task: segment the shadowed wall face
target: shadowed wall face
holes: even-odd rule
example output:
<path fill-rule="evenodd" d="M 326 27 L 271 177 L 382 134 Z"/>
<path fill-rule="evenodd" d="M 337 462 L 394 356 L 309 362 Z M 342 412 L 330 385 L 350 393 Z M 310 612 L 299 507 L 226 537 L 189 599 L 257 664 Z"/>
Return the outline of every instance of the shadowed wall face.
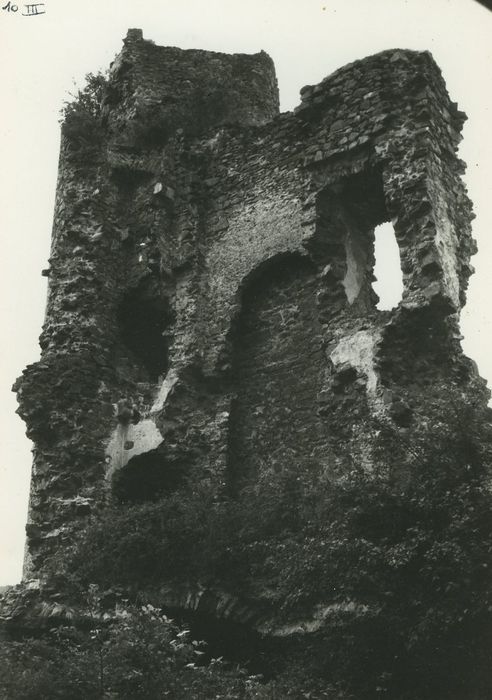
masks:
<path fill-rule="evenodd" d="M 234 330 L 232 371 L 235 390 L 229 427 L 229 466 L 232 480 L 238 484 L 246 478 L 251 479 L 259 471 L 267 469 L 279 470 L 292 467 L 302 468 L 308 463 L 316 460 L 317 450 L 325 445 L 325 428 L 317 413 L 317 399 L 323 370 L 322 337 L 316 309 L 317 278 L 312 263 L 297 256 L 285 256 L 273 261 L 249 280 L 242 296 L 241 311 Z"/>
<path fill-rule="evenodd" d="M 117 313 L 117 320 L 123 345 L 129 352 L 132 363 L 141 366 L 152 382 L 157 382 L 159 377 L 165 377 L 168 367 L 168 343 L 166 332 L 172 320 L 168 300 L 161 295 L 159 285 L 150 283 L 146 278 L 136 289 L 129 290 L 119 306 Z"/>

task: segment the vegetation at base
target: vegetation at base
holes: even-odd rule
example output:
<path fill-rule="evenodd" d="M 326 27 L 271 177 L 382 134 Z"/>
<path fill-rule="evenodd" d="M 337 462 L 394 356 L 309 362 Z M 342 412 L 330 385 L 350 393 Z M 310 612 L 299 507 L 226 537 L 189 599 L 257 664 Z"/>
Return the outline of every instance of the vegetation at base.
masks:
<path fill-rule="evenodd" d="M 41 637 L 3 643 L 0 649 L 0 697 L 11 700 L 94 700 L 104 698 L 127 700 L 151 700 L 155 699 L 186 700 L 190 698 L 217 699 L 265 697 L 255 693 L 259 681 L 240 668 L 229 668 L 219 659 L 213 659 L 205 665 L 200 665 L 200 659 L 205 653 L 204 644 L 190 639 L 188 630 L 178 627 L 176 623 L 149 605 L 138 608 L 128 605 L 118 608 L 112 616 L 104 612 L 99 600 L 96 586 L 92 586 L 87 594 L 91 618 L 90 626 L 81 629 L 65 626 L 54 628 Z"/>
<path fill-rule="evenodd" d="M 0 646 L 0 698 L 7 700 L 187 700 L 295 700 L 300 697 L 333 700 L 347 697 L 320 679 L 302 679 L 302 691 L 295 666 L 283 678 L 266 682 L 258 675 L 253 675 L 244 668 L 210 656 L 205 642 L 193 639 L 188 628 L 178 624 L 152 605 L 137 606 L 122 600 L 111 613 L 107 613 L 104 597 L 94 584 L 85 592 L 86 618 L 75 625 L 61 624 L 35 636 L 15 640 L 4 640 Z"/>
<path fill-rule="evenodd" d="M 397 433 L 383 426 L 378 427 L 381 450 L 395 459 L 394 469 L 366 471 L 355 467 L 335 483 L 318 470 L 262 472 L 255 483 L 235 498 L 216 492 L 211 483 L 190 480 L 186 487 L 158 501 L 108 509 L 97 521 L 92 522 L 73 545 L 68 560 L 66 550 L 51 566 L 73 590 L 96 582 L 103 590 L 117 583 L 132 590 L 189 583 L 227 591 L 277 619 L 280 624 L 311 619 L 316 610 L 323 620 L 317 631 L 291 638 L 286 664 L 272 657 L 272 668 L 277 677 L 272 683 L 285 683 L 283 696 L 268 686 L 272 694 L 252 697 L 288 697 L 287 686 L 297 697 L 389 698 L 403 700 L 483 700 L 492 697 L 490 658 L 492 647 L 492 496 L 487 481 L 480 423 L 471 410 L 463 408 L 444 422 L 436 417 L 429 432 L 416 444 L 404 445 Z M 408 459 L 404 470 L 400 464 L 405 453 Z"/>

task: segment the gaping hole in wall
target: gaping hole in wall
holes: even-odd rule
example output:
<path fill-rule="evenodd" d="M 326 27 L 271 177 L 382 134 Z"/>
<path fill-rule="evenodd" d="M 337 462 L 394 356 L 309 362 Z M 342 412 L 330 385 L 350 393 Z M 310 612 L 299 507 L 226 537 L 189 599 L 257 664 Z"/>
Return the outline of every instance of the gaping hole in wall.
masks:
<path fill-rule="evenodd" d="M 173 318 L 168 299 L 160 291 L 158 280 L 150 277 L 142 281 L 139 286 L 130 290 L 125 296 L 119 306 L 117 316 L 121 339 L 126 348 L 131 352 L 135 359 L 147 372 L 151 381 L 155 381 L 167 372 L 168 364 L 169 339 L 167 332 L 173 321 Z"/>
<path fill-rule="evenodd" d="M 370 303 L 374 305 L 374 293 L 378 298 L 376 305 L 378 310 L 390 310 L 398 306 L 402 298 L 403 290 L 403 281 L 398 243 L 386 208 L 382 173 L 379 168 L 370 168 L 350 177 L 344 181 L 341 193 L 341 202 L 347 217 L 348 234 L 346 239 L 347 261 L 347 274 L 344 284 L 349 302 L 353 301 L 357 292 L 364 289 L 364 276 L 370 282 L 371 267 L 376 280 L 368 290 L 372 299 Z M 367 242 L 372 246 L 367 248 Z"/>
<path fill-rule="evenodd" d="M 113 478 L 113 494 L 118 501 L 134 503 L 155 500 L 164 494 L 175 490 L 183 480 L 184 471 L 181 464 L 176 462 L 171 462 L 161 453 L 157 449 L 137 455 L 130 459 L 126 465 L 115 472 Z"/>
<path fill-rule="evenodd" d="M 316 459 L 318 447 L 326 443 L 325 429 L 317 413 L 317 396 L 320 389 L 320 377 L 324 364 L 320 327 L 317 314 L 316 295 L 318 288 L 316 269 L 311 261 L 296 254 L 278 255 L 249 276 L 244 285 L 241 302 L 241 310 L 232 332 L 232 373 L 236 398 L 231 409 L 229 428 L 228 472 L 230 485 L 233 491 L 259 473 L 270 470 L 291 469 Z"/>
<path fill-rule="evenodd" d="M 385 202 L 382 174 L 380 168 L 371 168 L 346 178 L 343 183 L 341 194 L 341 201 L 344 208 L 350 215 L 350 217 L 360 230 L 371 230 L 376 226 L 389 219 Z"/>
<path fill-rule="evenodd" d="M 377 305 L 378 310 L 390 310 L 398 306 L 401 301 L 404 287 L 400 261 L 399 249 L 391 222 L 386 222 L 375 227 L 374 257 L 375 255 L 374 275 L 376 279 L 373 283 L 373 289 L 379 298 Z"/>

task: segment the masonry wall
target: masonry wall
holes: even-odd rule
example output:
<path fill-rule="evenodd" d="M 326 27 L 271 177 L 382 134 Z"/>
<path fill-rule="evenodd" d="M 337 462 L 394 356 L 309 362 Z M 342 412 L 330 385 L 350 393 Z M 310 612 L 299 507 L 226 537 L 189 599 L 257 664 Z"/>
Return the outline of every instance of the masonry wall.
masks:
<path fill-rule="evenodd" d="M 25 575 L 41 576 L 50 552 L 68 547 L 73 533 L 90 514 L 94 518 L 108 503 L 150 500 L 177 487 L 191 471 L 235 490 L 256 479 L 260 470 L 316 467 L 325 478 L 338 478 L 355 462 L 370 470 L 378 456 L 375 422 L 392 424 L 408 442 L 418 435 L 430 410 L 445 410 L 447 388 L 454 387 L 485 402 L 488 392 L 459 347 L 458 314 L 464 301 L 474 243 L 470 235 L 471 206 L 460 178 L 464 164 L 455 156 L 464 116 L 448 96 L 439 70 L 429 53 L 390 50 L 344 67 L 317 85 L 302 88 L 300 106 L 292 113 L 279 114 L 273 63 L 266 55 L 236 56 L 155 46 L 131 29 L 113 66 L 97 112 L 81 126 L 64 125 L 50 264 L 47 315 L 41 338 L 42 361 L 27 368 L 17 385 L 20 408 L 35 446 L 28 534 L 29 559 Z M 372 287 L 374 226 L 391 219 L 398 242 L 405 289 L 401 303 L 392 312 L 378 312 Z"/>
<path fill-rule="evenodd" d="M 229 477 L 235 486 L 255 478 L 261 470 L 302 469 L 317 464 L 329 468 L 325 425 L 318 413 L 317 397 L 324 367 L 321 330 L 316 311 L 317 280 L 315 267 L 296 255 L 278 257 L 248 281 L 241 298 L 241 310 L 235 324 L 232 342 L 232 370 L 234 393 L 230 413 L 228 466 L 230 471 Z"/>

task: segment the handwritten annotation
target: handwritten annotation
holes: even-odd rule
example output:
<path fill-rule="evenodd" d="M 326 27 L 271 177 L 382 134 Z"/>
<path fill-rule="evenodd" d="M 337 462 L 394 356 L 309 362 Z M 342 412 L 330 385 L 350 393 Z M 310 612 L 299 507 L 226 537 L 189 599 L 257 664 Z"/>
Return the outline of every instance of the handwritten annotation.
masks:
<path fill-rule="evenodd" d="M 22 7 L 23 9 L 21 13 L 22 16 L 29 17 L 37 16 L 47 13 L 44 9 L 46 3 L 36 3 L 34 4 L 24 4 Z M 9 13 L 17 13 L 19 9 L 19 6 L 9 1 L 0 9 Z"/>

